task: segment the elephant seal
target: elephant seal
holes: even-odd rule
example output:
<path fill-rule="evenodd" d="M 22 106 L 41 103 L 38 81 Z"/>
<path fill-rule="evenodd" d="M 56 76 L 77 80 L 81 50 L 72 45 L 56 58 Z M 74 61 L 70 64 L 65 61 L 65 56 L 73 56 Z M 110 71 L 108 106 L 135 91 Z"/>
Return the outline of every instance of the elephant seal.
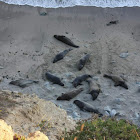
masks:
<path fill-rule="evenodd" d="M 115 84 L 114 83 L 115 88 L 116 86 L 120 86 L 126 89 L 128 89 L 128 87 L 124 80 L 120 77 L 113 75 L 109 75 L 105 74 L 102 76 L 110 79 L 113 80 Z"/>
<path fill-rule="evenodd" d="M 78 69 L 79 71 L 82 70 L 86 63 L 89 59 L 90 55 L 88 54 L 86 55 L 80 59 L 78 65 Z"/>
<path fill-rule="evenodd" d="M 94 101 L 96 99 L 101 91 L 100 86 L 99 84 L 90 79 L 91 80 L 87 80 L 87 82 L 88 82 L 90 87 L 89 94 L 91 94 Z"/>
<path fill-rule="evenodd" d="M 79 48 L 79 46 L 75 45 L 70 39 L 65 36 L 61 35 L 54 35 L 54 39 L 55 38 L 60 41 L 66 44 L 76 48 Z"/>
<path fill-rule="evenodd" d="M 78 95 L 79 93 L 83 91 L 83 88 L 80 88 L 66 93 L 64 94 L 63 92 L 62 95 L 57 98 L 57 100 L 67 100 L 68 101 L 72 99 Z"/>
<path fill-rule="evenodd" d="M 64 85 L 61 81 L 60 78 L 57 77 L 47 72 L 46 74 L 46 78 L 54 84 L 57 84 L 61 86 L 65 86 Z"/>
<path fill-rule="evenodd" d="M 30 80 L 22 79 L 18 79 L 20 80 L 11 81 L 9 84 L 15 85 L 23 88 L 27 87 L 32 84 L 35 83 L 39 83 L 39 81 Z"/>
<path fill-rule="evenodd" d="M 116 20 L 115 21 L 111 21 L 107 24 L 105 25 L 109 26 L 113 24 L 116 24 L 120 21 Z"/>
<path fill-rule="evenodd" d="M 53 61 L 53 63 L 55 63 L 60 60 L 64 58 L 68 52 L 72 50 L 71 47 L 70 49 L 64 50 L 64 51 L 59 53 L 59 54 L 56 55 Z"/>
<path fill-rule="evenodd" d="M 101 114 L 98 110 L 93 108 L 93 106 L 85 102 L 78 100 L 74 100 L 74 102 L 73 103 L 77 105 L 80 109 L 80 110 L 84 111 L 91 112 L 98 114 L 99 116 L 103 116 L 103 114 Z"/>
<path fill-rule="evenodd" d="M 76 87 L 82 83 L 82 82 L 86 80 L 90 77 L 91 79 L 91 75 L 86 74 L 81 76 L 76 77 L 72 83 L 74 87 Z"/>

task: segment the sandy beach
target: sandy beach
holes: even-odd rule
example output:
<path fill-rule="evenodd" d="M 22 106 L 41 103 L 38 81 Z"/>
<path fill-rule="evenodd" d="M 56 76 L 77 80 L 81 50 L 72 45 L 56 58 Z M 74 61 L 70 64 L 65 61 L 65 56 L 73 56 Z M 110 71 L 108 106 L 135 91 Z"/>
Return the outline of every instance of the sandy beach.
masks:
<path fill-rule="evenodd" d="M 76 119 L 81 119 L 88 118 L 93 114 L 81 111 L 72 102 L 77 99 L 87 102 L 97 108 L 105 115 L 105 108 L 115 109 L 118 114 L 117 118 L 124 118 L 133 121 L 135 124 L 140 125 L 139 107 L 140 103 L 140 92 L 138 91 L 140 84 L 140 12 L 140 8 L 136 7 L 130 8 L 125 7 L 123 8 L 113 8 L 81 7 L 50 9 L 35 7 L 10 5 L 0 2 L 0 74 L 1 78 L 0 89 L 5 90 L 17 91 L 22 93 L 29 94 L 35 93 L 38 97 L 51 101 L 61 108 L 66 110 L 69 115 Z M 87 94 L 89 89 L 87 82 L 83 82 L 82 87 L 84 87 L 84 91 L 80 94 L 70 101 L 56 101 L 57 97 L 66 92 L 74 89 L 71 83 L 76 76 L 82 75 L 83 74 L 89 74 L 93 75 L 93 80 L 98 81 L 101 86 L 102 93 L 100 93 L 98 98 L 93 102 L 91 95 Z M 53 37 L 55 34 L 67 36 L 76 44 L 81 48 L 73 48 L 73 50 L 68 53 L 64 59 L 54 64 L 52 62 L 56 54 L 71 47 L 60 42 Z M 110 80 L 103 77 L 104 72 L 124 77 L 129 88 L 128 90 L 120 87 L 114 87 L 114 83 Z M 27 79 L 40 80 L 39 84 L 34 84 L 25 88 L 21 88 L 13 85 L 9 85 L 9 81 L 20 79 L 20 78 Z M 55 75 L 61 78 L 65 85 L 64 87 L 57 85 L 55 85 L 46 80 L 45 75 L 46 72 L 50 72 Z M 81 71 L 78 71 L 76 65 L 78 60 L 86 53 L 91 55 L 90 60 Z M 118 24 L 107 26 L 106 24 L 114 20 L 119 20 Z M 41 15 L 45 11 L 45 16 Z"/>

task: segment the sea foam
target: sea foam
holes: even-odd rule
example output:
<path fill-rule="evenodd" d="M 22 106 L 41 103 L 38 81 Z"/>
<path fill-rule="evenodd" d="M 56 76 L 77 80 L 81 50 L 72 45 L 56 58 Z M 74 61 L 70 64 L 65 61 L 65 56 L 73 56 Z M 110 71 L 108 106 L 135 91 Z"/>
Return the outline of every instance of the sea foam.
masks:
<path fill-rule="evenodd" d="M 48 8 L 52 8 L 65 7 L 82 6 L 88 6 L 105 7 L 113 7 L 111 8 L 117 7 L 121 7 L 128 6 L 126 7 L 140 6 L 140 0 L 0 0 L 1 1 L 2 1 L 9 4 L 24 5 L 28 5 L 36 7 L 36 6 Z"/>

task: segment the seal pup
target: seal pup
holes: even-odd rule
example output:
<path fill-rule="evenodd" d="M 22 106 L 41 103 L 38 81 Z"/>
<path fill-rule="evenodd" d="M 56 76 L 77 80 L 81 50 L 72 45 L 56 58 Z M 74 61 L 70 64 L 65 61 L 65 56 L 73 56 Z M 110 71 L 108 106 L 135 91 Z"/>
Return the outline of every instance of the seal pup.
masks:
<path fill-rule="evenodd" d="M 57 84 L 61 86 L 65 86 L 64 85 L 61 81 L 60 78 L 57 77 L 47 72 L 45 75 L 46 75 L 46 78 L 54 84 Z"/>
<path fill-rule="evenodd" d="M 83 88 L 80 88 L 66 93 L 64 94 L 63 92 L 62 95 L 57 98 L 57 100 L 67 100 L 68 101 L 72 99 L 77 96 L 77 95 L 83 91 Z"/>
<path fill-rule="evenodd" d="M 11 81 L 9 84 L 15 85 L 23 88 L 27 87 L 32 84 L 35 83 L 39 83 L 39 81 L 30 80 L 22 79 L 18 79 L 20 80 Z"/>
<path fill-rule="evenodd" d="M 115 21 L 111 21 L 107 24 L 105 25 L 109 26 L 113 24 L 116 24 L 120 21 L 116 20 Z"/>
<path fill-rule="evenodd" d="M 91 75 L 86 74 L 81 76 L 76 77 L 72 83 L 74 87 L 76 87 L 82 83 L 82 82 L 86 80 L 90 77 L 91 79 Z"/>
<path fill-rule="evenodd" d="M 88 83 L 90 87 L 89 94 L 93 95 L 92 96 L 92 99 L 95 100 L 98 96 L 101 91 L 100 86 L 99 84 L 94 81 L 90 79 L 91 80 L 87 80 Z"/>
<path fill-rule="evenodd" d="M 60 41 L 66 44 L 76 48 L 79 48 L 79 46 L 75 45 L 70 39 L 63 35 L 54 35 L 54 39 L 55 38 Z"/>
<path fill-rule="evenodd" d="M 55 62 L 59 61 L 64 58 L 69 51 L 74 50 L 70 48 L 70 49 L 65 50 L 62 52 L 58 53 L 55 57 L 53 61 L 53 63 L 57 63 Z"/>
<path fill-rule="evenodd" d="M 79 71 L 82 70 L 85 65 L 89 59 L 90 55 L 88 54 L 86 55 L 80 59 L 78 65 L 78 69 Z"/>
<path fill-rule="evenodd" d="M 126 89 L 128 89 L 128 87 L 124 80 L 120 77 L 113 75 L 109 75 L 105 74 L 102 76 L 110 79 L 113 81 L 114 81 L 115 85 L 114 83 L 115 88 L 116 86 L 120 86 Z"/>
<path fill-rule="evenodd" d="M 93 106 L 85 102 L 78 100 L 74 100 L 74 102 L 73 103 L 77 105 L 80 109 L 80 110 L 88 112 L 92 112 L 98 114 L 99 116 L 103 116 L 103 114 L 101 114 L 98 110 L 93 108 Z"/>

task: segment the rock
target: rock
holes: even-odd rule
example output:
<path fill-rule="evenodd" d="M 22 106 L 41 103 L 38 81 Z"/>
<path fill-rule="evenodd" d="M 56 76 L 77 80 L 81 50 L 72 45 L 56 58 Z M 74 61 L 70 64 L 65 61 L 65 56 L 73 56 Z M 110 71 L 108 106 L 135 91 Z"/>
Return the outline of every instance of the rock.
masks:
<path fill-rule="evenodd" d="M 18 137 L 16 136 L 21 137 L 20 135 L 14 134 L 13 130 L 12 130 L 11 126 L 8 126 L 5 121 L 0 119 L 0 140 L 13 140 L 13 137 L 16 138 Z M 36 131 L 36 132 L 29 134 L 28 138 L 26 139 L 29 140 L 49 140 L 48 137 L 41 132 L 40 131 Z"/>
<path fill-rule="evenodd" d="M 122 53 L 120 54 L 120 58 L 127 58 L 129 54 L 127 51 L 126 53 Z"/>
<path fill-rule="evenodd" d="M 0 69 L 3 69 L 5 67 L 0 66 Z"/>
<path fill-rule="evenodd" d="M 138 120 L 140 116 L 139 113 L 135 112 L 135 115 Z"/>
<path fill-rule="evenodd" d="M 45 12 L 41 12 L 40 15 L 42 16 L 46 16 L 48 14 Z"/>
<path fill-rule="evenodd" d="M 106 115 L 112 117 L 119 115 L 118 111 L 117 113 L 115 109 L 112 109 L 108 106 L 104 108 L 105 112 Z"/>
<path fill-rule="evenodd" d="M 12 129 L 10 125 L 9 127 L 6 123 L 7 122 L 3 122 L 5 121 L 0 119 L 0 140 L 13 140 L 13 138 L 14 134 Z"/>
<path fill-rule="evenodd" d="M 73 111 L 73 109 L 72 108 L 68 108 L 66 111 L 69 113 L 72 113 Z"/>
<path fill-rule="evenodd" d="M 110 113 L 111 118 L 112 117 L 116 115 L 117 114 L 116 110 L 113 109 Z"/>
<path fill-rule="evenodd" d="M 97 81 L 99 80 L 99 77 L 93 76 L 95 77 L 91 78 Z"/>
<path fill-rule="evenodd" d="M 123 99 L 118 98 L 114 99 L 113 103 L 120 104 L 125 100 Z"/>
<path fill-rule="evenodd" d="M 103 108 L 105 109 L 103 110 L 107 111 L 111 111 L 111 108 L 108 106 Z"/>
<path fill-rule="evenodd" d="M 72 115 L 73 118 L 76 119 L 80 119 L 80 116 L 77 112 L 73 112 Z"/>

